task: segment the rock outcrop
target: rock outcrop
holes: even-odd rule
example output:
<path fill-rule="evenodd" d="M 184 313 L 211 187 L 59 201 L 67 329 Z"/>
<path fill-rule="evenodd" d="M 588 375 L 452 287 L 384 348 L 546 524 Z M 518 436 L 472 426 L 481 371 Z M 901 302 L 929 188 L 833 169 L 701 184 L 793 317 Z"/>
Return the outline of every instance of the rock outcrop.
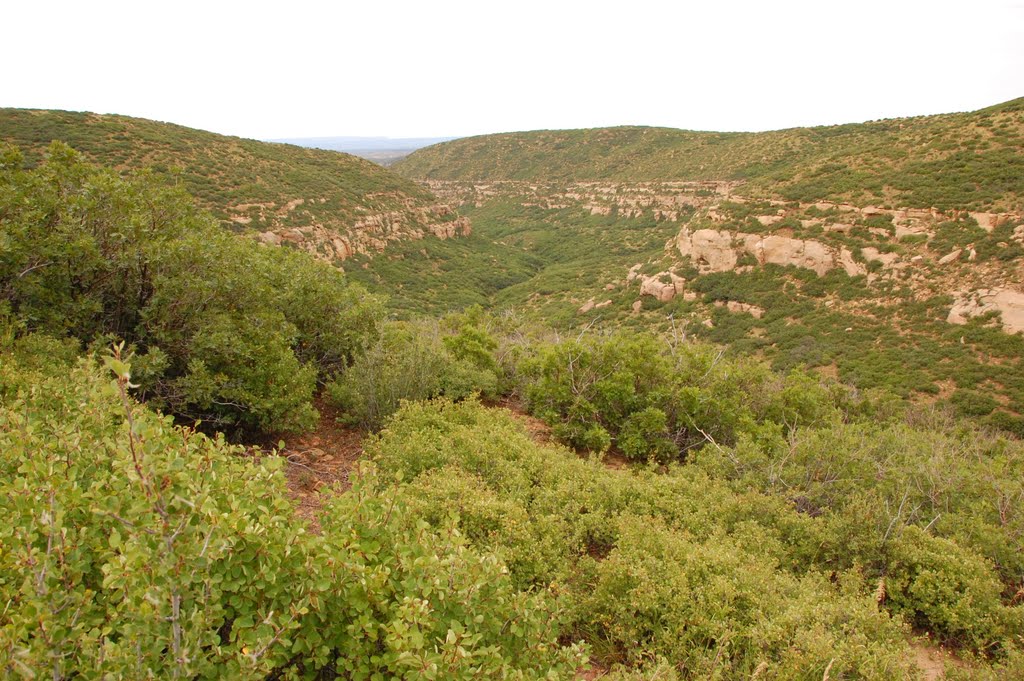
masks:
<path fill-rule="evenodd" d="M 765 313 L 764 309 L 758 306 L 737 301 L 719 301 L 714 302 L 715 307 L 724 307 L 731 312 L 736 313 L 746 313 L 751 315 L 757 319 L 761 319 Z"/>
<path fill-rule="evenodd" d="M 597 181 L 569 183 L 541 183 L 509 180 L 489 182 L 427 181 L 426 185 L 440 199 L 453 205 L 470 204 L 479 207 L 489 200 L 499 195 L 513 198 L 525 207 L 538 207 L 544 209 L 561 209 L 569 207 L 580 207 L 592 216 L 615 216 L 619 218 L 636 218 L 651 217 L 657 221 L 679 221 L 689 208 L 705 208 L 729 196 L 740 183 L 725 181 L 680 181 L 625 183 Z M 782 220 L 777 216 L 765 216 L 770 220 Z"/>
<path fill-rule="evenodd" d="M 641 276 L 640 294 L 651 296 L 662 302 L 667 302 L 684 291 L 686 280 L 672 272 L 666 271 L 650 276 Z"/>
<path fill-rule="evenodd" d="M 427 206 L 408 205 L 404 210 L 384 211 L 361 216 L 350 224 L 314 224 L 298 227 L 281 227 L 252 234 L 261 243 L 274 246 L 288 245 L 307 252 L 320 259 L 335 263 L 346 260 L 356 255 L 368 255 L 384 250 L 392 241 L 424 239 L 428 234 L 444 240 L 472 234 L 472 227 L 468 218 L 457 215 L 447 204 L 432 204 Z M 302 205 L 302 200 L 291 201 L 283 210 L 287 213 Z M 253 206 L 241 206 L 247 210 Z"/>
<path fill-rule="evenodd" d="M 693 263 L 704 272 L 719 272 L 734 270 L 744 254 L 750 255 L 760 264 L 774 264 L 782 266 L 794 266 L 813 270 L 820 276 L 837 267 L 841 267 L 852 277 L 866 272 L 864 266 L 855 260 L 852 253 L 846 248 L 834 249 L 818 241 L 798 239 L 779 235 L 765 236 L 754 234 L 707 229 L 692 231 L 683 227 L 676 240 L 676 248 L 681 256 L 690 258 Z"/>
<path fill-rule="evenodd" d="M 1006 288 L 996 288 L 994 289 L 980 289 L 976 291 L 958 293 L 954 303 L 947 317 L 947 322 L 954 324 L 966 324 L 970 319 L 992 312 L 999 313 L 1003 329 L 1008 333 L 1024 333 L 1024 293 Z"/>
<path fill-rule="evenodd" d="M 881 251 L 874 247 L 865 247 L 861 249 L 862 257 L 869 262 L 876 262 L 880 263 L 882 267 L 886 269 L 895 267 L 900 257 L 894 253 L 886 253 Z"/>

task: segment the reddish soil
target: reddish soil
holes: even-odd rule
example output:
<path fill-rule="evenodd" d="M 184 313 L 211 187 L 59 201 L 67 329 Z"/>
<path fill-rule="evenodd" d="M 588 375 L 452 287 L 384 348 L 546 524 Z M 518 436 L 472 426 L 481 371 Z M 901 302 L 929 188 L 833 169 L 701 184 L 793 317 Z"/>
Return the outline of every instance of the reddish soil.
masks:
<path fill-rule="evenodd" d="M 543 421 L 529 414 L 524 404 L 513 396 L 507 396 L 489 406 L 500 408 L 509 412 L 512 417 L 524 425 L 530 438 L 535 442 L 542 445 L 554 444 L 554 439 L 551 433 L 551 428 Z"/>
<path fill-rule="evenodd" d="M 591 662 L 588 666 L 582 667 L 576 671 L 575 679 L 578 681 L 594 681 L 608 675 L 608 670 L 595 663 Z"/>
<path fill-rule="evenodd" d="M 490 406 L 504 409 L 509 412 L 512 417 L 524 425 L 530 438 L 539 445 L 552 445 L 557 443 L 551 432 L 551 427 L 543 421 L 527 413 L 524 405 L 514 397 L 506 397 Z M 628 468 L 629 462 L 618 450 L 612 449 L 602 457 L 602 461 L 607 468 L 615 470 L 624 470 Z"/>
<path fill-rule="evenodd" d="M 338 411 L 320 399 L 316 405 L 321 415 L 317 429 L 311 432 L 285 439 L 285 447 L 279 454 L 287 460 L 285 469 L 290 496 L 295 500 L 298 516 L 307 521 L 312 532 L 320 531 L 316 516 L 321 506 L 320 492 L 321 488 L 347 489 L 351 486 L 349 474 L 362 454 L 362 442 L 366 435 L 364 430 L 344 427 L 337 422 Z"/>
<path fill-rule="evenodd" d="M 942 649 L 918 644 L 912 644 L 911 648 L 913 652 L 915 664 L 923 671 L 923 678 L 927 681 L 936 681 L 945 678 L 945 665 L 944 660 L 945 654 Z"/>

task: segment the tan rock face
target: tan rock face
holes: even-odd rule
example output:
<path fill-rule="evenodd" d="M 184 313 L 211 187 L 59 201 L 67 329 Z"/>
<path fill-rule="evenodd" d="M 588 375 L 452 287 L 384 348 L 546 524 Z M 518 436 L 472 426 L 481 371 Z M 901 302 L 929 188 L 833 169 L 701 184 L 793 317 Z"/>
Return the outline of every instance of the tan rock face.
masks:
<path fill-rule="evenodd" d="M 873 247 L 865 247 L 861 249 L 862 256 L 869 262 L 880 262 L 884 268 L 891 268 L 895 266 L 899 260 L 899 256 L 894 253 L 884 253 Z"/>
<path fill-rule="evenodd" d="M 975 212 L 969 212 L 968 215 L 974 219 L 980 227 L 989 232 L 1011 220 L 1020 219 L 1020 215 L 1012 213 L 997 213 Z"/>
<path fill-rule="evenodd" d="M 344 261 L 358 254 L 366 255 L 383 250 L 390 243 L 401 240 L 424 238 L 428 234 L 444 239 L 471 235 L 472 228 L 468 217 L 454 215 L 450 206 L 439 203 L 416 207 L 410 198 L 403 209 L 363 215 L 349 224 L 316 224 L 291 228 L 279 228 L 252 235 L 263 244 L 278 246 L 285 242 L 309 253 L 315 257 L 329 262 Z M 279 216 L 293 211 L 304 204 L 304 200 L 298 199 L 289 202 L 275 214 Z M 253 205 L 237 206 L 235 210 L 252 209 Z M 268 207 L 254 206 L 262 210 Z"/>
<path fill-rule="evenodd" d="M 746 313 L 750 314 L 757 319 L 761 319 L 765 313 L 764 309 L 758 306 L 737 301 L 715 301 L 714 305 L 717 307 L 724 307 L 734 313 Z"/>
<path fill-rule="evenodd" d="M 695 264 L 710 271 L 728 271 L 735 268 L 738 260 L 738 253 L 732 248 L 733 237 L 730 232 L 707 229 L 698 230 L 692 233 L 685 227 L 677 238 L 677 248 L 682 256 L 691 258 Z"/>
<path fill-rule="evenodd" d="M 897 224 L 895 228 L 895 236 L 897 240 L 902 239 L 905 237 L 924 235 L 926 236 L 930 234 L 925 228 L 915 225 L 909 225 Z"/>
<path fill-rule="evenodd" d="M 866 267 L 855 260 L 851 251 L 845 247 L 840 250 L 839 264 L 850 277 L 866 274 Z"/>
<path fill-rule="evenodd" d="M 782 220 L 783 218 L 782 216 L 774 215 L 762 215 L 760 216 L 756 216 L 756 220 L 763 226 L 770 226 Z"/>
<path fill-rule="evenodd" d="M 465 216 L 460 216 L 451 221 L 431 224 L 426 228 L 432 234 L 443 240 L 460 236 L 469 236 L 472 232 L 470 221 Z"/>
<path fill-rule="evenodd" d="M 734 270 L 742 253 L 752 254 L 759 264 L 772 264 L 810 269 L 821 275 L 838 266 L 842 266 L 850 275 L 863 274 L 863 269 L 846 249 L 837 252 L 818 241 L 797 239 L 779 235 L 762 236 L 757 234 L 737 233 L 708 229 L 694 231 L 684 228 L 676 238 L 676 247 L 681 256 L 690 258 L 703 271 L 719 272 Z"/>
<path fill-rule="evenodd" d="M 673 299 L 677 294 L 681 294 L 684 290 L 685 286 L 685 279 L 671 272 L 661 272 L 649 277 L 641 275 L 640 294 L 651 296 L 662 302 L 666 302 Z"/>
<path fill-rule="evenodd" d="M 1008 333 L 1024 333 L 1024 293 L 1009 289 L 997 288 L 995 289 L 982 289 L 971 292 L 964 292 L 957 295 L 954 303 L 947 317 L 947 322 L 954 324 L 966 324 L 969 319 L 992 312 L 998 312 L 1004 329 Z"/>
<path fill-rule="evenodd" d="M 752 251 L 759 262 L 763 264 L 768 263 L 783 266 L 791 265 L 814 270 L 820 277 L 836 266 L 831 250 L 819 242 L 808 240 L 803 240 L 773 235 L 765 238 L 751 248 L 748 241 L 748 251 Z"/>

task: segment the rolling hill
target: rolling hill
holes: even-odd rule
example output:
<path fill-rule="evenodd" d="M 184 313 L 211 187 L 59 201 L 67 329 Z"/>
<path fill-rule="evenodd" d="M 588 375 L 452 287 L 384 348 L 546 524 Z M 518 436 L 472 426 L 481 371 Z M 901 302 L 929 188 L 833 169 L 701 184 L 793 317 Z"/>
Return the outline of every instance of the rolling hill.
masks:
<path fill-rule="evenodd" d="M 234 231 L 249 232 L 266 242 L 298 247 L 336 264 L 358 253 L 370 253 L 382 250 L 387 243 L 407 238 L 418 239 L 429 233 L 445 238 L 465 232 L 469 225 L 443 204 L 439 204 L 429 191 L 370 162 L 347 154 L 225 136 L 175 125 L 126 116 L 41 110 L 0 109 L 0 140 L 21 148 L 30 166 L 39 163 L 52 140 L 64 141 L 94 162 L 124 170 L 150 169 L 178 179 L 201 205 Z"/>
<path fill-rule="evenodd" d="M 1024 206 L 1024 97 L 978 111 L 759 133 L 698 132 L 664 128 L 630 127 L 512 133 L 464 138 L 421 149 L 393 166 L 396 172 L 413 179 L 490 181 L 519 180 L 557 182 L 595 180 L 630 182 L 655 181 L 732 180 L 745 182 L 741 194 L 807 201 L 842 199 L 861 205 L 876 203 L 923 208 L 1020 211 Z"/>
<path fill-rule="evenodd" d="M 99 118 L 58 136 L 124 170 L 145 166 L 207 192 L 199 198 L 231 228 L 269 242 L 315 250 L 317 235 L 369 235 L 380 241 L 335 267 L 225 231 L 183 191 L 146 175 L 91 166 L 59 144 L 33 169 L 0 144 L 0 516 L 0 622 L 0 677 L 69 677 L 88 669 L 105 678 L 478 678 L 652 680 L 1024 678 L 1024 242 L 1024 217 L 990 176 L 977 176 L 977 191 L 1004 197 L 982 208 L 953 197 L 949 208 L 858 202 L 842 191 L 812 201 L 760 195 L 742 179 L 430 180 L 422 189 L 339 156 L 246 142 L 152 124 Z M 463 239 L 418 239 L 412 219 L 436 212 L 419 232 L 466 233 Z M 35 142 L 18 142 L 38 164 L 53 125 Z M 247 169 L 254 173 L 252 198 L 231 194 Z M 354 279 L 391 294 L 392 315 Z M 28 112 L 11 129 L 65 114 Z M 934 168 L 921 181 L 946 182 Z"/>
<path fill-rule="evenodd" d="M 1024 350 L 1024 141 L 1024 98 L 976 112 L 764 133 L 703 133 L 647 128 L 514 133 L 457 140 L 421 150 L 394 167 L 408 177 L 416 177 L 474 222 L 472 238 L 420 248 L 398 244 L 350 274 L 372 289 L 386 289 L 399 313 L 437 313 L 475 303 L 510 310 L 558 328 L 625 327 L 705 338 L 738 353 L 768 358 L 778 370 L 804 365 L 862 388 L 882 387 L 916 399 L 942 402 L 1001 427 L 1024 433 L 1024 375 L 1019 354 Z"/>

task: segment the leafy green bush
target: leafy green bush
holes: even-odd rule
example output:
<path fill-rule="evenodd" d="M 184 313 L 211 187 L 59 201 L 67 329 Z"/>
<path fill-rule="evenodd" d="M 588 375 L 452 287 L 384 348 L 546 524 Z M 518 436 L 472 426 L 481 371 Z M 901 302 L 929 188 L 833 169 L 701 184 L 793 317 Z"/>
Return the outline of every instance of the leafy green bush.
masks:
<path fill-rule="evenodd" d="M 86 345 L 98 338 L 118 338 L 132 344 L 139 357 L 139 395 L 152 400 L 155 406 L 227 430 L 302 430 L 316 422 L 311 399 L 316 384 L 342 371 L 373 337 L 380 314 L 380 302 L 347 283 L 342 274 L 301 254 L 268 248 L 224 232 L 209 216 L 193 207 L 188 195 L 145 174 L 128 179 L 85 165 L 70 148 L 54 142 L 47 162 L 34 171 L 21 170 L 18 154 L 8 151 L 0 171 L 0 237 L 6 245 L 0 252 L 0 297 L 20 324 L 21 331 L 73 337 Z"/>
<path fill-rule="evenodd" d="M 244 320 L 225 315 L 214 317 L 192 337 L 188 373 L 165 387 L 169 395 L 165 401 L 177 414 L 214 415 L 226 411 L 226 415 L 213 421 L 220 428 L 232 425 L 231 415 L 244 408 L 244 419 L 265 431 L 281 430 L 301 432 L 315 426 L 317 415 L 311 404 L 316 374 L 315 366 L 301 364 L 290 349 L 297 331 L 277 312 L 249 316 Z M 224 406 L 236 408 L 223 410 Z"/>
<path fill-rule="evenodd" d="M 689 466 L 671 467 L 668 473 L 612 470 L 563 450 L 535 445 L 508 415 L 470 401 L 406 404 L 367 449 L 380 472 L 384 486 L 400 481 L 409 513 L 439 527 L 450 514 L 457 514 L 459 526 L 474 545 L 504 557 L 516 584 L 550 588 L 563 595 L 571 613 L 573 630 L 590 644 L 603 663 L 625 662 L 636 668 L 661 659 L 683 678 L 747 679 L 760 667 L 779 670 L 779 678 L 820 678 L 827 666 L 852 678 L 886 678 L 910 676 L 901 619 L 879 612 L 872 587 L 858 569 L 842 569 L 837 586 L 813 568 L 826 528 L 825 521 L 799 513 L 780 499 L 758 493 L 739 492 Z"/>
<path fill-rule="evenodd" d="M 686 344 L 672 346 L 648 334 L 619 334 L 603 337 L 582 337 L 553 344 L 539 344 L 534 355 L 524 359 L 519 367 L 525 382 L 524 392 L 530 411 L 552 425 L 554 434 L 577 449 L 601 452 L 612 442 L 629 458 L 643 460 L 649 457 L 664 461 L 682 458 L 688 451 L 710 442 L 716 445 L 734 443 L 739 433 L 751 431 L 759 421 L 772 421 L 788 430 L 804 424 L 833 422 L 839 419 L 842 396 L 825 387 L 818 379 L 796 372 L 781 379 L 756 362 L 728 359 L 708 345 Z"/>
<path fill-rule="evenodd" d="M 399 490 L 380 490 L 371 470 L 348 493 L 327 499 L 319 535 L 311 535 L 295 520 L 278 457 L 253 458 L 240 449 L 182 427 L 134 403 L 127 393 L 131 369 L 117 354 L 106 362 L 118 377 L 113 382 L 85 360 L 69 370 L 41 372 L 4 353 L 0 367 L 0 512 L 5 520 L 0 533 L 0 674 L 6 677 L 73 676 L 84 672 L 110 678 L 313 678 L 341 674 L 347 678 L 444 679 L 497 678 L 569 678 L 582 660 L 579 646 L 560 646 L 562 608 L 547 592 L 519 592 L 499 559 L 470 548 L 446 518 L 435 532 L 406 511 Z"/>
<path fill-rule="evenodd" d="M 446 333 L 439 323 L 431 321 L 415 322 L 393 322 L 383 327 L 380 339 L 363 353 L 344 374 L 327 386 L 327 392 L 332 402 L 345 412 L 345 418 L 366 428 L 379 429 L 386 418 L 396 411 L 403 400 L 421 400 L 443 395 L 453 399 L 462 399 L 474 393 L 492 397 L 497 394 L 499 369 L 493 354 L 497 343 L 482 328 L 466 323 L 454 333 Z"/>
<path fill-rule="evenodd" d="M 1018 442 L 983 435 L 975 431 L 942 432 L 895 423 L 885 426 L 861 424 L 795 430 L 787 440 L 743 438 L 733 450 L 703 449 L 693 463 L 714 477 L 732 478 L 738 489 L 756 490 L 786 497 L 800 511 L 826 521 L 817 559 L 838 568 L 861 564 L 872 576 L 885 577 L 894 608 L 913 621 L 957 642 L 983 649 L 998 645 L 1001 639 L 1020 629 L 1020 608 L 1008 608 L 1000 602 L 1000 594 L 1014 594 L 1024 582 L 1023 514 L 1017 500 L 1023 492 L 1024 451 Z"/>
<path fill-rule="evenodd" d="M 595 569 L 595 584 L 581 598 L 580 610 L 586 613 L 584 627 L 599 631 L 604 645 L 615 648 L 617 658 L 635 664 L 657 655 L 666 657 L 688 678 L 750 678 L 760 668 L 771 669 L 776 678 L 819 678 L 827 668 L 838 677 L 865 678 L 893 678 L 910 676 L 910 663 L 902 654 L 903 632 L 899 623 L 878 612 L 873 602 L 864 597 L 855 574 L 848 575 L 838 590 L 818 573 L 799 578 L 778 570 L 761 556 L 748 553 L 734 540 L 723 535 L 702 543 L 663 527 L 653 517 L 626 517 L 615 549 Z"/>
<path fill-rule="evenodd" d="M 644 460 L 651 458 L 664 461 L 672 458 L 676 453 L 674 444 L 665 434 L 668 430 L 667 415 L 662 411 L 654 407 L 649 407 L 629 415 L 623 424 L 619 434 L 618 445 L 627 458 L 634 460 Z"/>
<path fill-rule="evenodd" d="M 908 527 L 892 546 L 885 583 L 887 597 L 893 610 L 904 614 L 910 622 L 927 628 L 941 637 L 979 649 L 989 648 L 1014 633 L 1024 631 L 1024 609 L 1005 607 L 1000 601 L 1001 584 L 994 571 L 981 556 L 947 539 L 931 537 L 918 527 Z"/>

